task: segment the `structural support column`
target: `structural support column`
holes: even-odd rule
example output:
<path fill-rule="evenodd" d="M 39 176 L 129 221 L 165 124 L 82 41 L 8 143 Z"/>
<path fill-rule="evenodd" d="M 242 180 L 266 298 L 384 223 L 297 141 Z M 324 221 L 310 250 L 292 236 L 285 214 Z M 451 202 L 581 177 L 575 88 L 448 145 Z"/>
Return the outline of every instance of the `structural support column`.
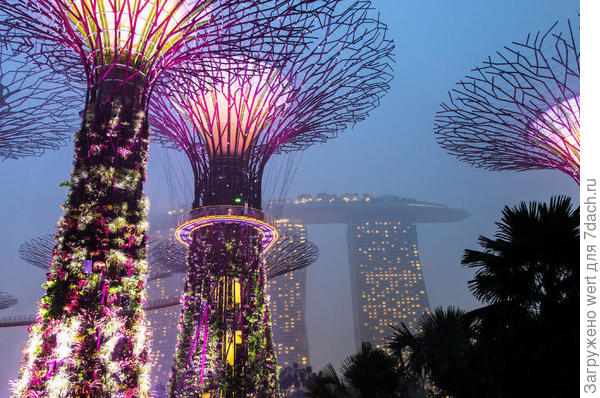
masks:
<path fill-rule="evenodd" d="M 219 222 L 194 230 L 188 260 L 188 268 L 182 301 L 178 340 L 169 388 L 169 397 L 201 397 L 222 398 L 245 397 L 270 398 L 278 396 L 277 370 L 269 323 L 269 314 L 265 297 L 265 272 L 261 254 L 262 244 L 260 233 L 253 226 L 236 222 Z"/>
<path fill-rule="evenodd" d="M 56 397 L 147 397 L 149 389 L 148 343 L 149 335 L 143 307 L 145 300 L 144 282 L 147 272 L 146 241 L 148 201 L 142 195 L 148 146 L 148 127 L 145 113 L 140 106 L 115 99 L 101 107 L 94 103 L 87 104 L 83 125 L 75 140 L 75 160 L 63 216 L 58 225 L 51 266 L 35 324 L 31 328 L 19 378 L 13 394 L 18 397 L 33 396 Z"/>

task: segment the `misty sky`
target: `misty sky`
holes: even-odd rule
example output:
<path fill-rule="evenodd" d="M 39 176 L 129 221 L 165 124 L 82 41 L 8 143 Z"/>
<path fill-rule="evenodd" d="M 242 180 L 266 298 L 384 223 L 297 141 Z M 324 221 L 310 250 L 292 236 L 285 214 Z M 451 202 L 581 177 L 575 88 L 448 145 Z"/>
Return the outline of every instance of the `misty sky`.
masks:
<path fill-rule="evenodd" d="M 570 0 L 523 0 L 481 1 L 477 0 L 427 1 L 373 0 L 374 5 L 380 12 L 396 45 L 395 77 L 390 91 L 369 118 L 329 142 L 307 149 L 301 159 L 295 178 L 288 188 L 290 198 L 302 193 L 368 193 L 374 195 L 390 194 L 440 203 L 467 210 L 472 214 L 467 220 L 448 224 L 418 225 L 418 245 L 431 307 L 454 305 L 469 309 L 479 306 L 467 290 L 466 283 L 473 271 L 459 267 L 463 249 L 475 247 L 478 235 L 493 235 L 502 207 L 524 200 L 547 201 L 551 195 L 566 194 L 579 201 L 578 187 L 567 175 L 553 171 L 521 172 L 492 172 L 471 167 L 446 154 L 435 142 L 432 130 L 434 116 L 449 89 L 489 55 L 514 41 L 522 41 L 528 33 L 549 28 L 554 21 L 570 18 L 578 25 L 579 2 Z M 34 313 L 37 300 L 41 297 L 44 273 L 20 260 L 17 252 L 20 244 L 34 237 L 54 231 L 54 226 L 61 213 L 59 205 L 65 200 L 66 189 L 57 185 L 68 178 L 72 167 L 72 146 L 35 158 L 0 162 L 1 205 L 0 210 L 0 289 L 15 295 L 20 300 L 17 306 L 0 312 L 0 316 Z M 309 238 L 321 248 L 321 258 L 308 270 L 308 287 L 307 312 L 312 366 L 318 369 L 330 362 L 337 364 L 346 356 L 354 352 L 345 226 L 341 225 L 309 226 Z M 25 328 L 0 329 L 0 351 L 3 355 L 0 371 L 0 397 L 8 396 L 8 380 L 16 376 L 26 336 Z M 159 147 L 151 146 L 147 192 L 152 204 L 151 215 L 165 213 L 171 206 Z"/>

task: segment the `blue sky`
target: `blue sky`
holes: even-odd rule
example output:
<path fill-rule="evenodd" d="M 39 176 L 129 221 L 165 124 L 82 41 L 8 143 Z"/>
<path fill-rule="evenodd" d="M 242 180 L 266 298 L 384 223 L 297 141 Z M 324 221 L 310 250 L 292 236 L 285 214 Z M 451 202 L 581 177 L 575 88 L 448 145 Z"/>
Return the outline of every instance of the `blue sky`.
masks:
<path fill-rule="evenodd" d="M 435 113 L 453 85 L 488 56 L 512 42 L 524 39 L 527 33 L 548 28 L 555 21 L 570 18 L 577 24 L 579 2 L 562 0 L 450 1 L 425 1 L 374 0 L 373 4 L 380 12 L 396 45 L 395 77 L 390 91 L 369 118 L 327 143 L 310 148 L 303 154 L 295 178 L 290 184 L 289 196 L 294 197 L 302 193 L 346 193 L 391 194 L 450 205 L 468 210 L 472 214 L 467 220 L 455 223 L 418 225 L 419 249 L 431 306 L 457 305 L 469 309 L 477 306 L 465 286 L 473 272 L 459 267 L 463 249 L 475 248 L 478 235 L 492 235 L 503 206 L 531 200 L 546 201 L 554 194 L 566 194 L 578 201 L 578 186 L 567 176 L 555 171 L 521 172 L 492 172 L 471 167 L 446 154 L 435 142 L 432 129 Z M 35 303 L 41 297 L 44 274 L 18 258 L 18 246 L 30 238 L 54 231 L 54 226 L 61 213 L 59 205 L 65 198 L 65 189 L 57 185 L 67 179 L 71 170 L 72 150 L 70 146 L 60 151 L 48 153 L 42 157 L 0 162 L 0 265 L 2 272 L 0 288 L 18 297 L 20 301 L 16 307 L 0 313 L 4 315 L 35 312 Z M 354 350 L 344 225 L 310 226 L 308 237 L 321 247 L 321 258 L 308 271 L 308 311 L 309 343 L 312 364 L 317 369 L 329 362 L 337 363 Z M 0 350 L 4 355 L 0 369 L 0 397 L 7 396 L 7 380 L 15 377 L 26 335 L 24 327 L 0 331 Z M 171 207 L 159 147 L 151 147 L 147 192 L 152 202 L 151 214 L 162 214 Z"/>

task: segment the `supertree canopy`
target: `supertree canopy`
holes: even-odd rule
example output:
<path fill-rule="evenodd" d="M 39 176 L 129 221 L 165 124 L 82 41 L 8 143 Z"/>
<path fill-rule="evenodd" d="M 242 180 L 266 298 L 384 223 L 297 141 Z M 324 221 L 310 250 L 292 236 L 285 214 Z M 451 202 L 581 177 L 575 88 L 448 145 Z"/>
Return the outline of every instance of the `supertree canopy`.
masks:
<path fill-rule="evenodd" d="M 49 70 L 33 67 L 21 57 L 16 56 L 7 49 L 0 48 L 0 159 L 14 159 L 26 156 L 42 155 L 46 150 L 57 149 L 66 142 L 68 137 L 66 132 L 75 125 L 76 112 L 72 112 L 72 108 L 75 98 L 61 80 L 53 76 Z"/>
<path fill-rule="evenodd" d="M 163 278 L 175 273 L 185 273 L 185 262 L 177 256 L 182 253 L 185 255 L 184 246 L 177 242 L 176 246 L 172 240 L 163 239 L 163 240 L 150 238 L 148 246 L 148 270 L 147 275 L 149 281 Z M 19 256 L 28 263 L 34 266 L 49 271 L 52 258 L 52 254 L 54 247 L 54 236 L 51 234 L 45 234 L 30 240 L 22 244 L 19 248 Z"/>
<path fill-rule="evenodd" d="M 300 269 L 305 268 L 317 260 L 319 252 L 318 248 L 314 243 L 307 241 L 303 241 L 294 235 L 284 234 L 280 234 L 278 239 L 264 256 L 266 267 L 266 274 L 268 279 Z M 185 260 L 187 254 L 188 248 L 175 239 L 162 239 L 153 245 L 151 244 L 149 249 L 150 269 L 157 268 L 156 272 L 162 276 L 177 273 L 185 273 L 187 268 Z"/>
<path fill-rule="evenodd" d="M 11 307 L 17 304 L 18 300 L 14 297 L 7 293 L 2 291 L 0 291 L 0 310 L 6 309 Z"/>
<path fill-rule="evenodd" d="M 297 270 L 302 269 L 307 267 L 316 261 L 319 255 L 319 249 L 314 243 L 300 239 L 297 235 L 291 234 L 280 234 L 278 239 L 264 255 L 264 259 L 267 270 L 267 278 L 270 279 Z"/>
<path fill-rule="evenodd" d="M 435 132 L 438 143 L 451 154 L 472 165 L 493 170 L 557 169 L 569 175 L 578 183 L 580 174 L 580 127 L 579 123 L 580 101 L 580 52 L 578 48 L 578 36 L 569 22 L 567 28 L 562 31 L 557 22 L 548 31 L 526 36 L 526 41 L 508 46 L 478 67 L 450 93 L 450 102 L 442 104 L 442 110 L 437 113 L 435 124 Z"/>
<path fill-rule="evenodd" d="M 52 258 L 52 252 L 54 248 L 54 235 L 50 234 L 45 234 L 32 239 L 20 245 L 18 252 L 21 259 L 34 266 L 41 269 L 46 270 L 50 269 Z"/>
<path fill-rule="evenodd" d="M 56 70 L 74 81 L 85 80 L 87 87 L 83 123 L 75 138 L 75 159 L 64 214 L 58 225 L 51 266 L 35 324 L 31 328 L 19 378 L 14 385 L 14 396 L 77 397 L 148 397 L 149 353 L 147 323 L 143 309 L 147 269 L 146 242 L 148 201 L 142 193 L 148 149 L 147 107 L 153 91 L 170 80 L 160 78 L 180 69 L 196 71 L 195 79 L 202 81 L 210 59 L 226 54 L 245 54 L 248 45 L 271 39 L 275 32 L 286 29 L 278 23 L 292 1 L 264 0 L 235 1 L 231 0 L 7 0 L 0 2 L 0 36 L 11 49 L 27 55 L 29 62 Z"/>
<path fill-rule="evenodd" d="M 171 397 L 196 397 L 201 392 L 211 397 L 274 397 L 278 395 L 276 366 L 264 289 L 266 276 L 263 255 L 278 237 L 274 219 L 261 210 L 261 177 L 268 159 L 276 152 L 302 149 L 314 143 L 323 141 L 367 116 L 387 89 L 390 78 L 389 59 L 394 45 L 385 38 L 386 27 L 373 17 L 370 1 L 345 2 L 329 1 L 326 10 L 296 23 L 305 29 L 305 40 L 282 46 L 283 60 L 251 62 L 230 55 L 214 60 L 225 72 L 212 74 L 213 81 L 200 88 L 175 85 L 169 96 L 157 98 L 151 119 L 152 126 L 168 145 L 184 151 L 190 160 L 195 181 L 194 209 L 182 215 L 175 237 L 189 246 L 188 269 L 184 289 L 178 341 L 169 387 Z"/>

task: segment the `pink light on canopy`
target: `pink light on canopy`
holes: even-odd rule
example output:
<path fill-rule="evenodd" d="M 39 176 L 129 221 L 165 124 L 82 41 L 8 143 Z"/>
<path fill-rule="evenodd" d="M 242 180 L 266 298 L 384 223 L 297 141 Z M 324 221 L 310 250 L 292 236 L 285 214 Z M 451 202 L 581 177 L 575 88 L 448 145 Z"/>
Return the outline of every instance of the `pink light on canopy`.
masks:
<path fill-rule="evenodd" d="M 579 177 L 580 171 L 580 125 L 579 121 L 580 111 L 580 100 L 579 95 L 560 102 L 541 114 L 538 119 L 531 124 L 531 129 L 533 132 L 531 139 L 534 143 L 546 149 L 557 157 L 563 159 L 567 167 Z"/>
<path fill-rule="evenodd" d="M 83 66 L 85 73 L 78 76 L 85 76 L 89 88 L 107 79 L 112 81 L 147 80 L 144 84 L 149 88 L 162 73 L 201 52 L 206 50 L 211 43 L 196 39 L 201 36 L 208 41 L 219 41 L 217 31 L 219 27 L 209 21 L 220 16 L 229 25 L 233 17 L 225 18 L 229 6 L 226 1 L 214 6 L 215 0 L 199 1 L 185 0 L 26 0 L 21 2 L 5 1 L 0 8 L 7 15 L 1 31 L 9 43 L 13 43 L 21 50 L 29 54 L 33 62 L 45 64 L 64 74 L 77 78 L 73 71 Z M 188 53 L 184 56 L 180 53 L 184 47 Z"/>
<path fill-rule="evenodd" d="M 359 121 L 364 120 L 387 90 L 392 76 L 390 72 L 390 59 L 394 46 L 386 37 L 386 26 L 371 14 L 372 6 L 369 1 L 351 2 L 338 1 L 327 3 L 327 11 L 315 18 L 296 26 L 307 26 L 305 40 L 288 43 L 281 52 L 273 52 L 272 59 L 262 59 L 247 66 L 241 61 L 230 62 L 230 74 L 222 74 L 200 91 L 185 84 L 174 84 L 164 96 L 156 97 L 150 119 L 157 138 L 168 146 L 185 151 L 191 163 L 195 181 L 194 208 L 201 205 L 246 204 L 251 207 L 260 208 L 262 174 L 270 157 L 277 153 L 304 149 L 315 143 L 323 142 Z M 237 59 L 231 56 L 220 59 Z"/>
<path fill-rule="evenodd" d="M 283 109 L 288 98 L 285 80 L 280 77 L 276 68 L 271 69 L 263 67 L 259 70 L 249 65 L 236 65 L 242 72 L 238 74 L 226 71 L 221 72 L 209 88 L 185 95 L 176 95 L 175 104 L 184 116 L 188 117 L 194 126 L 196 133 L 203 142 L 210 157 L 244 157 L 260 134 L 267 131 L 269 126 Z"/>
<path fill-rule="evenodd" d="M 4 14 L 0 22 L 0 33 L 8 44 L 27 54 L 31 62 L 46 65 L 72 79 L 85 81 L 89 88 L 97 88 L 105 81 L 117 82 L 120 86 L 129 81 L 141 87 L 146 102 L 156 83 L 167 84 L 172 80 L 165 73 L 196 70 L 194 77 L 201 80 L 206 78 L 210 63 L 223 55 L 254 55 L 260 60 L 263 54 L 252 52 L 251 47 L 271 39 L 275 35 L 295 35 L 296 26 L 273 23 L 277 18 L 296 13 L 302 4 L 283 0 L 23 0 L 5 0 L 0 3 L 0 13 Z M 193 64 L 199 68 L 189 68 Z"/>
<path fill-rule="evenodd" d="M 58 6 L 64 8 L 71 25 L 78 33 L 85 44 L 84 48 L 89 56 L 94 58 L 96 64 L 101 64 L 104 56 L 104 62 L 110 62 L 114 58 L 120 58 L 127 54 L 131 54 L 131 66 L 142 67 L 148 61 L 165 54 L 186 35 L 190 21 L 200 25 L 204 19 L 207 24 L 210 17 L 210 7 L 196 7 L 197 1 L 185 0 L 73 0 L 56 2 Z M 187 41 L 194 37 L 198 31 L 193 31 L 186 37 Z"/>
<path fill-rule="evenodd" d="M 510 170 L 519 171 L 539 169 L 557 169 L 568 175 L 579 184 L 579 123 L 580 55 L 577 30 L 573 29 L 570 22 L 561 27 L 557 21 L 550 29 L 527 35 L 525 42 L 514 42 L 486 60 L 482 66 L 476 68 L 449 93 L 449 101 L 442 104 L 436 117 L 434 130 L 437 142 L 445 149 L 460 160 L 475 166 L 493 170 Z"/>

